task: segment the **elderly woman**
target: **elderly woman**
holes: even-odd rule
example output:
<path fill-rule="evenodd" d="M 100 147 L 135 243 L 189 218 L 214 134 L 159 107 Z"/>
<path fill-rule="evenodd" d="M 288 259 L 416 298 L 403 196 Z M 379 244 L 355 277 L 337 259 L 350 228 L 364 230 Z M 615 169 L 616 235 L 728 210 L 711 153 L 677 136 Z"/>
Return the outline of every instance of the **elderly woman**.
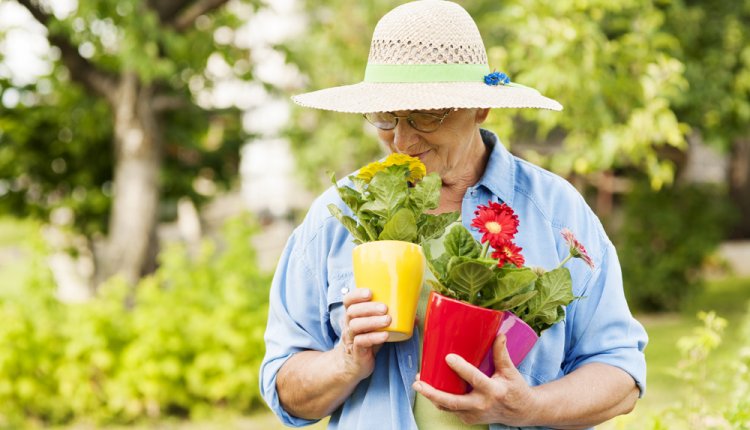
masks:
<path fill-rule="evenodd" d="M 385 344 L 387 333 L 377 330 L 390 324 L 385 305 L 371 300 L 371 291 L 355 288 L 352 272 L 352 236 L 326 209 L 331 202 L 348 211 L 332 187 L 315 201 L 301 226 L 294 231 L 279 262 L 270 293 L 270 305 L 266 339 L 267 351 L 261 367 L 261 392 L 271 408 L 286 425 L 303 426 L 330 415 L 329 428 L 351 429 L 478 428 L 500 429 L 533 426 L 560 428 L 588 428 L 632 409 L 645 387 L 645 362 L 643 350 L 648 339 L 641 325 L 632 318 L 623 294 L 620 268 L 614 247 L 580 194 L 566 181 L 509 153 L 493 133 L 480 128 L 491 108 L 539 108 L 562 110 L 561 105 L 532 89 L 511 82 L 502 74 L 490 72 L 483 43 L 473 19 L 459 5 L 446 1 L 425 0 L 400 5 L 382 18 L 374 31 L 364 82 L 295 96 L 294 101 L 303 106 L 352 113 L 364 113 L 390 151 L 421 158 L 428 172 L 438 172 L 443 182 L 438 212 L 459 211 L 467 228 L 477 205 L 500 201 L 512 206 L 524 227 L 517 238 L 530 265 L 554 268 L 568 252 L 560 230 L 569 226 L 587 246 L 597 268 L 592 272 L 578 259 L 570 267 L 575 295 L 582 297 L 567 307 L 564 321 L 547 330 L 517 369 L 509 360 L 502 335 L 494 342 L 495 372 L 490 378 L 454 354 L 447 357 L 448 364 L 475 388 L 469 394 L 457 395 L 439 391 L 418 379 L 420 351 L 419 329 L 410 340 Z"/>

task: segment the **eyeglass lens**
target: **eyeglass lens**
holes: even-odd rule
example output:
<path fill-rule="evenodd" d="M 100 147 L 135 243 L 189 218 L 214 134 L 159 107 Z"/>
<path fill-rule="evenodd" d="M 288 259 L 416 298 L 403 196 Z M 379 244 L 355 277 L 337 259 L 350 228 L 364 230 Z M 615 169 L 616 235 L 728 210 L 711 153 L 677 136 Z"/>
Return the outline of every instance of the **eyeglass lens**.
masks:
<path fill-rule="evenodd" d="M 433 114 L 417 112 L 413 112 L 405 117 L 400 117 L 389 112 L 365 113 L 365 118 L 376 127 L 385 130 L 391 130 L 395 128 L 400 118 L 405 118 L 410 125 L 417 130 L 426 132 L 436 130 L 440 125 L 442 121 L 441 117 Z"/>

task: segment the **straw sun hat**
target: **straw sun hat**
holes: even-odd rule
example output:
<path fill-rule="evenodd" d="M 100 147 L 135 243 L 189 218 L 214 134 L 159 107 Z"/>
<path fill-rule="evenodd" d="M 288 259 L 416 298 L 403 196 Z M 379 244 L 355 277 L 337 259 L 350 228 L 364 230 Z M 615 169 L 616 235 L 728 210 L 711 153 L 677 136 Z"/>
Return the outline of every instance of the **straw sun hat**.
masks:
<path fill-rule="evenodd" d="M 302 106 L 341 112 L 360 113 L 451 108 L 536 108 L 562 110 L 560 103 L 544 96 L 534 89 L 511 82 L 504 73 L 490 71 L 485 48 L 477 27 L 470 15 L 456 3 L 439 0 L 420 0 L 398 6 L 380 19 L 373 34 L 364 81 L 356 84 L 330 88 L 294 96 L 293 101 Z"/>

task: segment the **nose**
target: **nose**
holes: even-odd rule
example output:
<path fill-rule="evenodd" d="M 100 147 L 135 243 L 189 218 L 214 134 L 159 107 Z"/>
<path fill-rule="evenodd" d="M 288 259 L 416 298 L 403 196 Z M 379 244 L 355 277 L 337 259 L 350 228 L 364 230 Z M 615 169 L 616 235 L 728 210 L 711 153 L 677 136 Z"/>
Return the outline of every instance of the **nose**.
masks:
<path fill-rule="evenodd" d="M 394 151 L 400 153 L 407 153 L 409 148 L 419 142 L 418 132 L 408 124 L 408 123 L 404 117 L 398 121 L 397 127 L 393 129 L 394 136 L 393 137 L 393 143 Z"/>

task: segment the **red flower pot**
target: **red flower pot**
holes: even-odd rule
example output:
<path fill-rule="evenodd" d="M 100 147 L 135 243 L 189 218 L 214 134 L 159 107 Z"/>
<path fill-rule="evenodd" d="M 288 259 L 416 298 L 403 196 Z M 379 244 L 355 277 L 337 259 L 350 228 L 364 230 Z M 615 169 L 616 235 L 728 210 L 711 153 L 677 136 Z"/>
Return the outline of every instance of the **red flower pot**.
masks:
<path fill-rule="evenodd" d="M 424 381 L 437 389 L 456 394 L 463 394 L 467 392 L 468 384 L 455 373 L 445 362 L 446 355 L 450 353 L 458 354 L 474 366 L 478 367 L 489 351 L 504 318 L 505 312 L 482 308 L 437 294 L 433 291 L 430 295 L 426 313 L 420 380 Z"/>
<path fill-rule="evenodd" d="M 450 353 L 456 353 L 490 377 L 495 372 L 492 345 L 497 335 L 506 334 L 506 346 L 513 364 L 518 366 L 539 339 L 534 330 L 513 313 L 486 309 L 443 296 L 433 291 L 430 295 L 426 315 L 420 379 L 440 390 L 456 394 L 463 394 L 470 390 L 470 386 L 451 369 L 445 361 L 445 356 Z"/>

